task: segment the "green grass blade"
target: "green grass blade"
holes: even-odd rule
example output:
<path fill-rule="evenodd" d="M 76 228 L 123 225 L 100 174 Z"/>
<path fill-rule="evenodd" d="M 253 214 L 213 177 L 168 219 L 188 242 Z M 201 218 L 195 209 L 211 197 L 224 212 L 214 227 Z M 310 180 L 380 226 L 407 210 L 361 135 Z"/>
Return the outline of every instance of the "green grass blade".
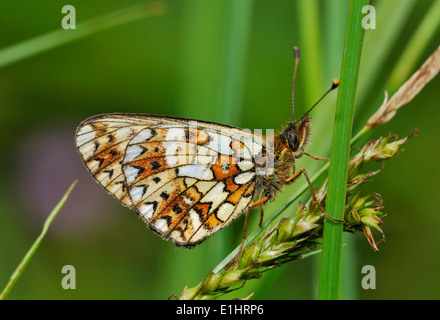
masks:
<path fill-rule="evenodd" d="M 75 180 L 52 211 L 44 223 L 42 231 L 24 257 L 14 272 L 11 276 L 9 281 L 2 292 L 0 296 L 0 300 L 5 300 L 14 285 L 20 277 L 22 273 L 32 257 L 35 253 L 41 243 L 47 232 L 51 224 L 65 203 L 77 182 Z"/>
<path fill-rule="evenodd" d="M 244 91 L 246 60 L 250 35 L 251 16 L 253 5 L 253 0 L 248 0 L 236 1 L 232 0 L 227 2 L 227 19 L 225 22 L 225 48 L 222 65 L 222 71 L 221 79 L 218 112 L 218 121 L 233 125 L 240 125 L 240 119 L 236 116 L 241 114 L 242 106 L 242 95 Z"/>
<path fill-rule="evenodd" d="M 303 90 L 305 99 L 304 103 L 304 109 L 313 104 L 321 93 L 321 91 L 323 79 L 321 75 L 322 71 L 321 33 L 319 29 L 320 24 L 319 9 L 319 1 L 315 0 L 309 0 L 307 1 L 300 1 L 296 3 L 298 12 L 296 18 L 298 21 L 298 31 L 300 47 L 301 52 L 307 56 L 307 63 L 301 64 L 300 68 L 302 69 L 298 75 L 301 79 L 301 90 Z M 327 81 L 325 86 L 327 88 Z"/>
<path fill-rule="evenodd" d="M 124 24 L 147 17 L 164 14 L 165 10 L 164 3 L 157 1 L 133 6 L 108 13 L 96 18 L 77 24 L 77 29 L 73 30 L 66 30 L 62 29 L 50 32 L 21 42 L 0 50 L 0 67 L 6 66 L 59 46 L 99 32 Z"/>
<path fill-rule="evenodd" d="M 184 2 L 183 9 L 183 18 L 181 40 L 182 38 L 182 52 L 180 65 L 182 66 L 180 71 L 178 106 L 179 115 L 200 119 L 215 121 L 211 117 L 216 107 L 215 103 L 217 99 L 217 89 L 219 86 L 219 77 L 220 69 L 217 62 L 221 60 L 220 48 L 222 47 L 219 40 L 224 37 L 222 21 L 223 15 L 218 14 L 224 12 L 224 4 L 216 1 L 190 0 Z"/>
<path fill-rule="evenodd" d="M 362 18 L 362 7 L 368 4 L 368 0 L 351 0 L 350 5 L 341 75 L 341 85 L 339 89 L 330 166 L 329 171 L 329 179 L 326 211 L 336 219 L 342 219 L 344 211 L 349 154 L 355 97 L 363 37 Z M 342 237 L 343 225 L 327 220 L 324 229 L 324 236 L 320 276 L 319 299 L 337 299 L 339 295 Z"/>

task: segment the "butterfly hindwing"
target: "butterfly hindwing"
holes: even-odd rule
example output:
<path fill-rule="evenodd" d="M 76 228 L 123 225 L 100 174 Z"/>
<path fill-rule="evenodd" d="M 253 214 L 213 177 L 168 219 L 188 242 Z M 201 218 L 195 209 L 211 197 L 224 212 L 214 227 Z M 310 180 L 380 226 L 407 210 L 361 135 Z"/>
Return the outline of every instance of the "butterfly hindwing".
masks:
<path fill-rule="evenodd" d="M 241 214 L 253 200 L 256 183 L 256 164 L 253 159 L 257 156 L 265 153 L 265 139 L 246 130 L 214 123 L 162 116 L 130 114 L 105 114 L 86 119 L 77 129 L 76 144 L 86 166 L 92 175 L 103 187 L 123 204 L 135 210 L 145 223 L 164 238 L 182 246 L 191 247 L 227 225 Z"/>

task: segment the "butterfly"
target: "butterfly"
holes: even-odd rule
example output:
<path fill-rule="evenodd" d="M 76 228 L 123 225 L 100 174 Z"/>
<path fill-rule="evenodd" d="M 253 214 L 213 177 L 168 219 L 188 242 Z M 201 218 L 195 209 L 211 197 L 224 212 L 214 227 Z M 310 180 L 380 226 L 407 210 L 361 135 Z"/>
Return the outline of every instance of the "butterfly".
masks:
<path fill-rule="evenodd" d="M 158 115 L 117 113 L 97 115 L 87 119 L 78 126 L 75 139 L 77 149 L 87 169 L 99 184 L 124 205 L 134 210 L 148 227 L 165 239 L 173 242 L 178 246 L 192 248 L 236 219 L 247 209 L 245 229 L 250 208 L 260 207 L 262 216 L 264 203 L 275 200 L 276 194 L 286 185 L 292 183 L 302 174 L 306 175 L 307 182 L 311 185 L 304 168 L 295 172 L 295 160 L 302 156 L 309 137 L 311 119 L 309 114 L 315 105 L 297 121 L 290 120 L 284 130 L 268 137 L 232 126 L 205 121 Z M 339 85 L 336 79 L 324 96 Z M 295 54 L 296 59 L 294 79 L 299 58 L 299 49 Z"/>

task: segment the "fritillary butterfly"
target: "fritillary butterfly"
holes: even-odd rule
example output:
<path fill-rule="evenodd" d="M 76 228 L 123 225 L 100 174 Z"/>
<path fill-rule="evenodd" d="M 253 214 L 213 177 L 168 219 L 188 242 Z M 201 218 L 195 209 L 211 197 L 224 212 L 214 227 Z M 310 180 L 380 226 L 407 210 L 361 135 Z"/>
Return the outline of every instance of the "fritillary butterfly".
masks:
<path fill-rule="evenodd" d="M 150 228 L 164 238 L 179 246 L 192 247 L 226 226 L 251 207 L 262 206 L 268 201 L 272 201 L 283 186 L 292 183 L 303 172 L 310 184 L 304 169 L 295 172 L 295 160 L 303 155 L 310 131 L 310 112 L 313 107 L 295 123 L 291 120 L 283 131 L 267 137 L 242 129 L 222 124 L 167 116 L 117 113 L 93 116 L 80 124 L 76 132 L 76 145 L 86 167 L 99 184 L 124 205 L 134 210 Z M 326 94 L 339 85 L 336 79 Z M 296 53 L 295 74 L 300 51 Z"/>

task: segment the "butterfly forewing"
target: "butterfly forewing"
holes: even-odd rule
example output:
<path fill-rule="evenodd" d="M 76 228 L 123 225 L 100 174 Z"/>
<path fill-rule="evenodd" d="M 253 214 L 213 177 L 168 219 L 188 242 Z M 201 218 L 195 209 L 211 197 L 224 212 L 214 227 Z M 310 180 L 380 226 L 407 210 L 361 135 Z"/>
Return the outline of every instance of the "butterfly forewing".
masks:
<path fill-rule="evenodd" d="M 86 166 L 95 179 L 110 193 L 123 204 L 135 210 L 145 223 L 164 238 L 183 246 L 191 247 L 227 225 L 241 214 L 251 202 L 255 192 L 256 182 L 256 166 L 262 166 L 253 160 L 266 153 L 266 140 L 246 130 L 214 123 L 162 116 L 129 114 L 106 114 L 90 118 L 81 123 L 76 132 L 76 144 Z"/>

